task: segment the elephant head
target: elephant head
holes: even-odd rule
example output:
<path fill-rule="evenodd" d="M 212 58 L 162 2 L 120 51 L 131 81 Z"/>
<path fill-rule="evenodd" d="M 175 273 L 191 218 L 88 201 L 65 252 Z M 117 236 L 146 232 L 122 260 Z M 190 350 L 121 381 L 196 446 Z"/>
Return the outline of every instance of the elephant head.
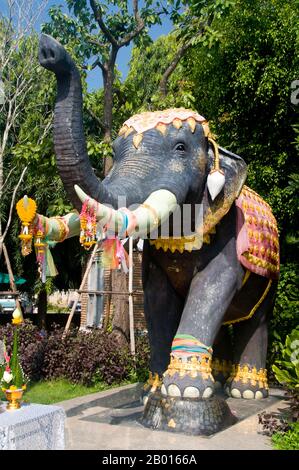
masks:
<path fill-rule="evenodd" d="M 118 228 L 122 224 L 124 212 L 115 211 L 107 213 L 106 205 L 112 205 L 116 210 L 120 199 L 123 206 L 139 205 L 135 212 L 135 225 L 147 224 L 146 218 L 154 220 L 158 216 L 160 222 L 166 220 L 178 205 L 203 203 L 203 232 L 208 234 L 227 212 L 238 195 L 246 178 L 246 163 L 238 156 L 217 146 L 209 133 L 207 121 L 197 113 L 183 108 L 144 113 L 134 116 L 125 122 L 113 144 L 114 162 L 112 169 L 102 182 L 97 179 L 88 159 L 83 129 L 82 108 L 82 93 L 79 73 L 73 61 L 63 47 L 55 39 L 43 34 L 40 41 L 39 58 L 41 65 L 55 73 L 58 86 L 54 125 L 54 139 L 58 168 L 69 198 L 76 208 L 81 208 L 80 202 L 88 197 L 100 203 L 97 207 L 99 218 L 115 217 Z M 216 173 L 222 180 L 216 192 L 212 182 L 208 191 L 209 181 L 215 169 L 221 171 Z"/>

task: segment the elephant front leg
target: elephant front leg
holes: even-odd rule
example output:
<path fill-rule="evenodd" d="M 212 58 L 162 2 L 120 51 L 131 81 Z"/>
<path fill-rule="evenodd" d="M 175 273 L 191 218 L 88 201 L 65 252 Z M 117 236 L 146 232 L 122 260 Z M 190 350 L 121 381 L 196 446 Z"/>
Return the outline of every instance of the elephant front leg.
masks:
<path fill-rule="evenodd" d="M 214 380 L 211 372 L 212 348 L 216 335 L 219 330 L 224 315 L 235 293 L 243 272 L 235 257 L 231 246 L 227 246 L 225 251 L 220 254 L 202 271 L 196 274 L 192 282 L 179 327 L 172 344 L 171 359 L 167 370 L 164 375 L 163 380 L 162 392 L 165 396 L 203 399 L 212 397 L 214 390 Z"/>
<path fill-rule="evenodd" d="M 170 362 L 166 371 L 163 375 L 163 383 L 161 387 L 161 395 L 156 394 L 150 397 L 144 412 L 143 421 L 144 425 L 163 429 L 197 435 L 210 435 L 234 423 L 236 419 L 230 411 L 228 406 L 224 400 L 218 397 L 213 397 L 214 391 L 214 381 L 211 368 L 212 352 L 211 346 L 219 329 L 226 310 L 235 292 L 243 272 L 232 256 L 231 263 L 229 256 L 223 253 L 217 257 L 202 271 L 197 274 L 193 279 L 178 329 L 171 348 Z"/>

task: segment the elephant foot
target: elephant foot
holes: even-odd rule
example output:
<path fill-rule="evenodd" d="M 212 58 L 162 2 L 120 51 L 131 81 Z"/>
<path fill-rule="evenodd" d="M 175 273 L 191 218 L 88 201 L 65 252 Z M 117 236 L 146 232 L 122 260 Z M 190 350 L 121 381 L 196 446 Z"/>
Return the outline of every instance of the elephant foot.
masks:
<path fill-rule="evenodd" d="M 149 372 L 149 377 L 146 383 L 144 384 L 141 395 L 141 401 L 144 406 L 145 406 L 147 402 L 150 395 L 161 389 L 162 381 L 158 374 L 156 373 Z"/>
<path fill-rule="evenodd" d="M 219 397 L 214 397 L 207 399 L 186 398 L 180 397 L 163 396 L 159 391 L 150 395 L 144 410 L 141 420 L 141 424 L 148 428 L 194 435 L 210 435 L 220 431 L 233 424 L 237 421 L 236 417 L 232 414 L 226 402 Z"/>
<path fill-rule="evenodd" d="M 163 375 L 163 383 L 161 387 L 161 395 L 175 398 L 198 399 L 206 399 L 211 398 L 214 393 L 214 380 L 211 373 L 211 359 L 209 355 L 187 357 L 171 356 L 171 360 L 167 370 Z"/>
<path fill-rule="evenodd" d="M 229 397 L 230 396 L 234 398 L 255 399 L 260 399 L 268 397 L 268 390 L 267 373 L 266 369 L 260 369 L 258 370 L 253 366 L 246 365 L 233 365 L 231 376 L 230 376 L 225 385 L 225 391 Z"/>
<path fill-rule="evenodd" d="M 232 362 L 224 359 L 213 358 L 212 363 L 212 375 L 215 381 L 214 386 L 215 390 L 222 390 L 231 373 L 232 367 Z"/>

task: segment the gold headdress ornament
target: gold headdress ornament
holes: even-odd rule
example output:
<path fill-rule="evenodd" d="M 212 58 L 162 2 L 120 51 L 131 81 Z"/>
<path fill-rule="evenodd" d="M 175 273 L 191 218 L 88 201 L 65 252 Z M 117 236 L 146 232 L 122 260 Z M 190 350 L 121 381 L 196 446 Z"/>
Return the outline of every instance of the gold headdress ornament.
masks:
<path fill-rule="evenodd" d="M 194 134 L 197 122 L 203 126 L 204 133 L 213 147 L 214 153 L 214 165 L 207 179 L 207 186 L 212 199 L 213 201 L 222 189 L 225 183 L 225 179 L 224 172 L 220 169 L 219 150 L 215 138 L 210 131 L 208 122 L 204 117 L 193 111 L 182 108 L 175 108 L 161 111 L 149 112 L 141 113 L 133 116 L 125 122 L 119 132 L 119 136 L 128 137 L 134 130 L 136 133 L 133 137 L 133 144 L 137 150 L 142 141 L 144 132 L 151 129 L 155 129 L 165 135 L 168 124 L 172 124 L 175 128 L 180 129 L 182 125 L 182 122 L 187 122 L 190 127 L 192 133 Z"/>

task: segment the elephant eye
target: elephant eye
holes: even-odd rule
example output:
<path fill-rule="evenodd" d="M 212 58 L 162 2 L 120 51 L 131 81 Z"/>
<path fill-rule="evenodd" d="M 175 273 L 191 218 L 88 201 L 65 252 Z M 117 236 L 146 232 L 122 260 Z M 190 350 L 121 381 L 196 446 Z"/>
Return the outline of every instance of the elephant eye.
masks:
<path fill-rule="evenodd" d="M 185 145 L 182 143 L 178 143 L 175 148 L 176 151 L 185 151 Z"/>

